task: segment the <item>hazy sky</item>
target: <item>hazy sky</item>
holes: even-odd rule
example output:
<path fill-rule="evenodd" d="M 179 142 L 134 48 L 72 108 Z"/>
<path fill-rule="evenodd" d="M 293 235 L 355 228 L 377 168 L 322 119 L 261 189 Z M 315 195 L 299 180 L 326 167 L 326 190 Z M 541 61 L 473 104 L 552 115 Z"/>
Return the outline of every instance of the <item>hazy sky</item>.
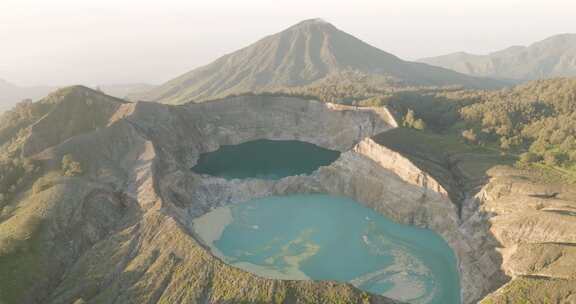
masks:
<path fill-rule="evenodd" d="M 527 44 L 554 34 L 576 31 L 576 1 L 571 0 L 290 0 L 29 0 L 0 0 L 0 78 L 22 85 L 106 84 L 142 82 L 159 83 L 211 61 L 224 54 L 245 46 L 266 35 L 274 33 L 302 20 L 319 17 L 371 44 L 405 59 L 413 59 L 463 50 L 475 53 L 484 53 L 512 45 Z"/>

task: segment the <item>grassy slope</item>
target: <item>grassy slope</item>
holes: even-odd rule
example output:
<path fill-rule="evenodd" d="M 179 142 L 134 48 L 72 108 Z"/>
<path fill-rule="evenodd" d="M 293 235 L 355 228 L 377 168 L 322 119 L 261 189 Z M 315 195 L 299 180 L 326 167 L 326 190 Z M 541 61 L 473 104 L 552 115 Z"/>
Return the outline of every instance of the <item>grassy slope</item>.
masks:
<path fill-rule="evenodd" d="M 17 196 L 0 210 L 0 303 L 21 303 L 25 299 L 30 287 L 47 280 L 50 265 L 44 262 L 49 259 L 46 255 L 48 243 L 44 239 L 42 234 L 46 232 L 42 215 L 47 199 L 53 195 L 49 190 L 43 193 L 36 195 L 32 189 L 32 185 L 28 185 L 22 194 Z M 52 178 L 53 174 L 49 173 L 44 178 Z"/>
<path fill-rule="evenodd" d="M 452 132 L 440 133 L 429 131 L 422 131 L 406 128 L 399 128 L 394 130 L 380 134 L 375 137 L 376 141 L 403 154 L 443 183 L 453 184 L 458 187 L 463 187 L 463 190 L 469 190 L 479 185 L 485 179 L 487 170 L 497 165 L 511 165 L 516 159 L 513 155 L 503 155 L 496 149 L 474 145 L 465 144 L 457 134 Z"/>
<path fill-rule="evenodd" d="M 20 303 L 28 290 L 29 286 L 33 286 L 36 281 L 44 276 L 45 272 L 42 266 L 42 260 L 41 256 L 43 248 L 39 232 L 40 228 L 39 224 L 29 224 L 30 234 L 26 239 L 20 240 L 10 240 L 3 242 L 0 251 L 0 303 Z"/>
<path fill-rule="evenodd" d="M 557 303 L 574 303 L 576 296 L 573 295 L 576 281 L 572 280 L 563 280 L 532 277 L 523 277 L 514 280 L 505 285 L 502 289 L 487 297 L 480 302 L 482 304 L 507 304 L 511 303 L 518 304 Z"/>

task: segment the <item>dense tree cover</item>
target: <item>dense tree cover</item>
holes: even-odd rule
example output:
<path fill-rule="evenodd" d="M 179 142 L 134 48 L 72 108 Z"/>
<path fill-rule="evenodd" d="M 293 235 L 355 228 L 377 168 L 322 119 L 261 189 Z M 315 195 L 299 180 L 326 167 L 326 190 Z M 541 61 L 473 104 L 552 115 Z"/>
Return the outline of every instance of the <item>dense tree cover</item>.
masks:
<path fill-rule="evenodd" d="M 576 96 L 576 79 L 554 79 L 533 82 L 510 89 L 493 92 L 465 92 L 466 98 L 475 97 L 477 101 L 460 109 L 459 114 L 470 131 L 462 135 L 470 140 L 470 132 L 474 133 L 479 143 L 498 143 L 501 149 L 505 150 L 514 149 L 526 153 L 521 155 L 520 162 L 524 164 L 542 161 L 546 164 L 554 166 L 576 162 Z"/>
<path fill-rule="evenodd" d="M 427 93 L 434 92 L 443 92 L 462 89 L 458 86 L 450 87 L 432 87 L 410 86 L 398 83 L 398 80 L 382 75 L 367 74 L 356 71 L 347 71 L 332 74 L 313 83 L 305 86 L 281 87 L 271 90 L 270 89 L 251 91 L 232 95 L 244 95 L 248 94 L 252 95 L 271 94 L 302 97 L 312 97 L 318 100 L 325 102 L 354 105 L 359 105 L 359 103 L 373 102 L 378 105 L 387 98 L 392 98 L 396 93 L 409 92 Z"/>

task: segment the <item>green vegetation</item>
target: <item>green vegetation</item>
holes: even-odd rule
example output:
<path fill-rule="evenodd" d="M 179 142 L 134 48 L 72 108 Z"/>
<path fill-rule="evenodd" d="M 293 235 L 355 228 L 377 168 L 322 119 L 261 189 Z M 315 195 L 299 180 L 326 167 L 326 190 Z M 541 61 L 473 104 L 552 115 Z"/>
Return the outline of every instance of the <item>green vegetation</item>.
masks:
<path fill-rule="evenodd" d="M 441 133 L 431 130 L 422 131 L 408 128 L 398 128 L 375 136 L 376 141 L 388 147 L 400 152 L 445 185 L 454 187 L 453 192 L 472 189 L 482 183 L 489 169 L 498 165 L 512 165 L 516 159 L 513 155 L 503 154 L 496 148 L 468 143 L 455 132 L 445 132 Z M 458 202 L 459 198 L 453 197 L 454 201 Z"/>
<path fill-rule="evenodd" d="M 467 140 L 481 144 L 498 144 L 500 149 L 506 151 L 515 151 L 520 153 L 517 166 L 525 168 L 541 168 L 541 164 L 556 169 L 569 175 L 576 173 L 573 169 L 576 162 L 576 87 L 576 79 L 558 79 L 554 80 L 537 81 L 508 90 L 493 92 L 476 92 L 475 96 L 467 91 L 467 98 L 476 98 L 477 102 L 461 108 L 459 112 L 464 124 L 468 129 L 462 134 Z"/>
<path fill-rule="evenodd" d="M 413 109 L 409 109 L 406 114 L 403 120 L 403 126 L 405 127 L 412 128 L 420 130 L 424 130 L 426 128 L 426 124 L 421 118 L 417 118 L 414 113 Z"/>
<path fill-rule="evenodd" d="M 67 154 L 62 157 L 61 167 L 62 171 L 65 176 L 71 176 L 69 177 L 81 175 L 83 171 L 81 164 L 77 161 L 74 158 L 71 154 Z"/>
<path fill-rule="evenodd" d="M 34 177 L 41 169 L 38 163 L 28 158 L 21 157 L 21 149 L 29 131 L 29 127 L 44 115 L 51 109 L 51 105 L 43 103 L 34 103 L 28 99 L 19 103 L 11 110 L 0 115 L 0 210 L 20 191 L 30 178 Z"/>
<path fill-rule="evenodd" d="M 18 157 L 21 151 L 23 142 L 28 134 L 30 126 L 36 122 L 50 110 L 53 106 L 52 104 L 39 102 L 34 103 L 29 100 L 18 103 L 12 110 L 7 111 L 0 115 L 0 158 L 11 158 Z"/>
<path fill-rule="evenodd" d="M 26 224 L 31 233 L 26 239 L 20 240 L 12 239 L 8 236 L 1 239 L 0 246 L 0 303 L 22 303 L 25 296 L 29 290 L 29 286 L 33 286 L 37 281 L 46 279 L 44 276 L 41 255 L 44 250 L 39 234 L 40 224 L 40 220 L 35 220 Z"/>
<path fill-rule="evenodd" d="M 39 165 L 27 158 L 19 158 L 12 158 L 14 159 L 6 158 L 0 158 L 0 211 L 23 186 L 27 184 L 27 180 L 36 175 L 40 170 Z"/>
<path fill-rule="evenodd" d="M 495 293 L 490 295 L 479 303 L 484 304 L 496 304 L 519 303 L 525 304 L 548 303 L 570 303 L 573 292 L 574 280 L 566 280 L 545 278 L 529 277 L 519 277 L 506 284 L 502 289 Z"/>

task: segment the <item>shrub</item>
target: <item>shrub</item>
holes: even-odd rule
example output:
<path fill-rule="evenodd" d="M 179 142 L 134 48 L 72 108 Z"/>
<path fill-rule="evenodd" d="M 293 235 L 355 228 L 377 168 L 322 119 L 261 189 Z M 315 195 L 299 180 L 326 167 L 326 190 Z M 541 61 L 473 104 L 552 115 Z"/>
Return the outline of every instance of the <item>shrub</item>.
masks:
<path fill-rule="evenodd" d="M 426 128 L 426 123 L 421 119 L 416 119 L 412 125 L 412 126 L 414 129 L 423 130 Z"/>
<path fill-rule="evenodd" d="M 547 151 L 548 147 L 548 144 L 542 139 L 538 139 L 532 143 L 529 149 L 531 152 L 543 155 Z"/>
<path fill-rule="evenodd" d="M 500 140 L 500 148 L 504 150 L 509 150 L 511 147 L 510 140 L 506 137 L 501 137 Z"/>
<path fill-rule="evenodd" d="M 469 130 L 465 130 L 462 132 L 462 136 L 467 142 L 472 143 L 477 143 L 478 139 L 476 133 L 473 129 L 467 129 Z"/>
<path fill-rule="evenodd" d="M 73 156 L 71 154 L 67 154 L 62 158 L 62 162 L 61 167 L 64 175 L 67 176 L 77 176 L 82 174 L 83 170 L 81 165 L 78 161 L 74 160 Z"/>
<path fill-rule="evenodd" d="M 529 163 L 533 163 L 537 162 L 541 160 L 541 158 L 539 155 L 532 152 L 526 152 L 521 154 L 519 160 L 520 162 L 528 164 Z"/>
<path fill-rule="evenodd" d="M 404 118 L 403 125 L 406 127 L 412 127 L 414 123 L 415 119 L 415 115 L 413 110 L 409 108 Z"/>

